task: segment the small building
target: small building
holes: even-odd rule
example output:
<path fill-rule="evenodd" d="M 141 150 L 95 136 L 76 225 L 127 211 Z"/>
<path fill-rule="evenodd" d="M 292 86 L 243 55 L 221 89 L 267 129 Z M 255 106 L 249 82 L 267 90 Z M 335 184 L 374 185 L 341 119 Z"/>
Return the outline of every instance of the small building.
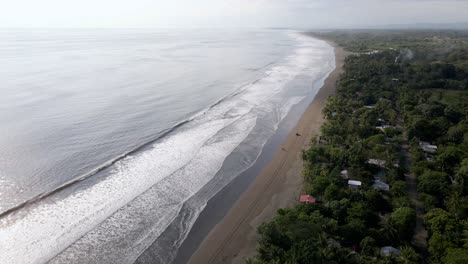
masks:
<path fill-rule="evenodd" d="M 383 190 L 385 191 L 389 191 L 390 187 L 388 184 L 380 180 L 375 180 L 372 186 L 375 189 Z"/>
<path fill-rule="evenodd" d="M 372 55 L 377 54 L 381 52 L 380 50 L 373 50 L 371 51 L 363 53 L 367 55 Z"/>
<path fill-rule="evenodd" d="M 383 132 L 386 130 L 384 129 L 391 128 L 395 128 L 393 126 L 387 125 L 383 125 L 381 126 L 377 126 L 376 129 L 381 130 Z"/>
<path fill-rule="evenodd" d="M 396 256 L 400 255 L 401 251 L 396 248 L 395 248 L 391 246 L 384 246 L 386 247 L 382 247 L 380 252 L 381 254 L 381 255 L 389 257 L 390 256 Z"/>
<path fill-rule="evenodd" d="M 367 107 L 365 108 L 372 109 L 376 107 L 373 105 L 368 105 L 364 107 Z"/>
<path fill-rule="evenodd" d="M 378 166 L 382 168 L 385 168 L 386 161 L 378 159 L 370 159 L 366 162 L 369 164 Z"/>
<path fill-rule="evenodd" d="M 348 180 L 348 184 L 350 189 L 356 190 L 359 189 L 362 184 L 362 182 L 360 181 L 352 180 Z"/>
<path fill-rule="evenodd" d="M 379 98 L 380 101 L 384 101 L 389 102 L 391 103 L 392 101 L 388 99 L 384 98 Z"/>
<path fill-rule="evenodd" d="M 438 148 L 436 145 L 433 145 L 427 142 L 420 141 L 419 144 L 420 147 L 424 152 L 434 154 L 432 153 L 436 153 Z"/>
<path fill-rule="evenodd" d="M 434 162 L 434 158 L 430 155 L 426 155 L 426 161 L 431 162 L 429 163 L 433 163 Z"/>
<path fill-rule="evenodd" d="M 309 195 L 301 195 L 300 198 L 300 202 L 305 203 L 314 203 L 316 202 L 316 198 L 313 197 Z"/>
<path fill-rule="evenodd" d="M 348 170 L 343 170 L 340 172 L 340 176 L 345 179 L 348 179 L 349 177 Z"/>

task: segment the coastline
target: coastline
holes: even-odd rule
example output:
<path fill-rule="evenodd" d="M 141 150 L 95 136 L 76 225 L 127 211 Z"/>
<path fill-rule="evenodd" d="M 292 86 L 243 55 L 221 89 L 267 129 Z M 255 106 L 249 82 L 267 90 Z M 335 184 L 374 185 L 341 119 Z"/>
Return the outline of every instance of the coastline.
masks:
<path fill-rule="evenodd" d="M 291 125 L 288 131 L 274 149 L 269 149 L 272 153 L 267 161 L 262 164 L 245 190 L 237 200 L 233 202 L 233 206 L 227 208 L 214 227 L 207 230 L 207 225 L 201 227 L 206 229 L 198 232 L 207 234 L 202 242 L 194 240 L 195 246 L 199 245 L 198 249 L 181 249 L 182 257 L 178 256 L 175 263 L 182 263 L 190 257 L 189 263 L 244 263 L 246 258 L 255 255 L 256 241 L 256 228 L 263 222 L 272 218 L 278 208 L 286 207 L 296 204 L 302 188 L 302 150 L 308 146 L 312 137 L 318 134 L 320 126 L 323 122 L 321 111 L 325 104 L 328 97 L 334 93 L 336 81 L 342 70 L 345 54 L 342 48 L 336 47 L 335 43 L 327 42 L 335 48 L 336 67 L 330 74 L 310 104 L 304 107 L 302 116 Z M 296 133 L 302 135 L 297 137 Z"/>

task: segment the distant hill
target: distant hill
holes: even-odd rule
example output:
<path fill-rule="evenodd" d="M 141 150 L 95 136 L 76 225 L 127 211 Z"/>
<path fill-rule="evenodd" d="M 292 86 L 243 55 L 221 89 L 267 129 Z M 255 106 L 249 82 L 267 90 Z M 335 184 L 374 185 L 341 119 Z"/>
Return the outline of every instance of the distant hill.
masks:
<path fill-rule="evenodd" d="M 377 27 L 377 28 L 390 29 L 456 29 L 458 30 L 463 29 L 467 29 L 468 31 L 468 22 L 463 22 L 461 23 L 427 23 L 405 24 L 396 24 L 386 25 L 381 27 Z"/>

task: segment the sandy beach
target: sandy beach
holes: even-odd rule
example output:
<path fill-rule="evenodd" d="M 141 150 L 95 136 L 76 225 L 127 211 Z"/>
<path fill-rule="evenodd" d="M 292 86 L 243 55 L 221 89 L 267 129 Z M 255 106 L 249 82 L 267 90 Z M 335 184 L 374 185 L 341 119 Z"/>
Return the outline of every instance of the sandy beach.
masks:
<path fill-rule="evenodd" d="M 190 259 L 188 263 L 245 263 L 246 259 L 255 255 L 257 237 L 256 230 L 261 223 L 272 219 L 277 209 L 290 206 L 296 204 L 302 188 L 302 172 L 303 164 L 301 156 L 302 150 L 307 148 L 312 137 L 318 134 L 320 127 L 323 122 L 322 111 L 328 97 L 335 92 L 337 78 L 341 72 L 346 54 L 343 49 L 331 43 L 335 47 L 336 67 L 326 80 L 324 84 L 295 127 L 289 134 L 271 160 L 263 169 L 222 220 L 209 233 Z"/>

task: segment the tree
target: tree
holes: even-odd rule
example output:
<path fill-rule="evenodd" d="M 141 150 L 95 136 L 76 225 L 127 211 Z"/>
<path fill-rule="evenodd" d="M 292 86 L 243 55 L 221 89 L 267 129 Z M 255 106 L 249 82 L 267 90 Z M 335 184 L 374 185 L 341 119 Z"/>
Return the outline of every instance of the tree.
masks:
<path fill-rule="evenodd" d="M 437 156 L 436 160 L 440 165 L 443 170 L 447 172 L 452 173 L 457 166 L 461 161 L 464 155 L 466 155 L 462 149 L 458 147 L 453 146 L 449 146 L 447 147 L 442 149 Z"/>
<path fill-rule="evenodd" d="M 365 199 L 366 197 L 367 204 L 372 211 L 384 211 L 391 210 L 391 208 L 388 202 L 377 189 L 370 189 L 364 193 Z"/>
<path fill-rule="evenodd" d="M 422 203 L 425 210 L 426 211 L 428 211 L 435 208 L 436 207 L 438 203 L 438 199 L 435 196 L 424 193 L 420 193 L 419 198 Z"/>
<path fill-rule="evenodd" d="M 353 243 L 351 244 L 355 244 L 359 243 L 366 234 L 367 229 L 364 221 L 359 219 L 353 219 L 347 222 L 347 224 L 340 227 L 340 233 L 343 238 L 347 241 Z"/>
<path fill-rule="evenodd" d="M 418 179 L 418 191 L 421 192 L 433 195 L 441 199 L 445 196 L 448 190 L 449 184 L 448 177 L 447 173 L 427 170 L 426 172 L 421 175 Z"/>
<path fill-rule="evenodd" d="M 371 210 L 367 204 L 363 202 L 356 202 L 351 204 L 351 206 L 348 210 L 348 215 L 347 219 L 349 223 L 353 220 L 361 220 L 366 222 L 364 223 L 372 223 L 375 218 L 372 211 Z"/>
<path fill-rule="evenodd" d="M 277 259 L 284 259 L 286 252 L 291 246 L 291 241 L 288 236 L 282 233 L 278 225 L 274 222 L 264 223 L 259 227 L 258 232 L 260 236 L 258 250 L 259 256 L 261 260 L 269 261 Z"/>
<path fill-rule="evenodd" d="M 324 196 L 325 200 L 333 200 L 340 199 L 341 195 L 341 188 L 334 184 L 330 184 L 325 190 L 324 192 Z"/>
<path fill-rule="evenodd" d="M 464 113 L 460 111 L 455 106 L 451 105 L 450 105 L 446 107 L 445 111 L 445 115 L 448 119 L 450 121 L 453 123 L 458 123 L 464 117 Z"/>
<path fill-rule="evenodd" d="M 463 185 L 463 192 L 468 194 L 468 158 L 465 158 L 461 163 L 459 168 L 456 174 L 455 175 L 454 182 L 457 184 Z M 463 184 L 466 182 L 467 184 Z"/>
<path fill-rule="evenodd" d="M 449 264 L 464 264 L 468 263 L 468 249 L 462 248 L 451 248 L 447 250 L 447 255 L 444 260 L 445 260 L 444 263 Z"/>
<path fill-rule="evenodd" d="M 397 240 L 399 233 L 399 231 L 396 226 L 393 222 L 389 216 L 387 217 L 385 217 L 382 222 L 382 227 L 380 231 L 382 238 L 386 239 L 387 244 L 388 243 L 391 243 L 395 241 L 396 238 Z"/>
<path fill-rule="evenodd" d="M 321 176 L 317 176 L 312 182 L 312 190 L 313 188 L 312 194 L 319 196 L 320 196 L 324 195 L 325 191 L 332 182 L 330 178 L 331 177 Z"/>
<path fill-rule="evenodd" d="M 438 208 L 436 208 L 431 210 L 424 216 L 424 220 L 429 232 L 432 233 L 437 233 L 444 234 L 448 232 L 458 232 L 462 227 L 460 223 L 450 214 L 445 210 Z"/>
<path fill-rule="evenodd" d="M 375 239 L 371 237 L 368 236 L 364 238 L 360 241 L 361 254 L 366 255 L 372 256 L 375 254 L 377 250 L 376 251 L 377 244 Z"/>
<path fill-rule="evenodd" d="M 454 247 L 455 245 L 448 240 L 445 236 L 437 232 L 432 235 L 429 240 L 429 245 L 428 252 L 429 252 L 434 263 L 440 263 L 443 258 L 444 258 L 446 254 L 448 249 Z"/>
<path fill-rule="evenodd" d="M 398 197 L 406 195 L 406 182 L 402 181 L 395 181 L 396 182 L 393 182 L 391 190 L 390 188 L 390 193 L 391 193 L 393 197 Z"/>
<path fill-rule="evenodd" d="M 411 247 L 406 245 L 402 247 L 400 255 L 398 257 L 398 263 L 405 264 L 415 264 L 420 263 L 420 257 L 418 253 Z"/>
<path fill-rule="evenodd" d="M 414 209 L 407 207 L 403 207 L 395 210 L 390 216 L 390 221 L 395 227 L 398 233 L 398 236 L 401 241 L 405 240 L 409 241 L 412 237 L 416 221 L 416 214 Z"/>
<path fill-rule="evenodd" d="M 468 203 L 468 197 L 463 197 L 462 194 L 462 190 L 463 186 L 456 185 L 452 187 L 452 190 L 447 198 L 445 202 L 447 210 L 454 216 L 458 219 L 463 218 L 467 215 Z M 453 188 L 455 187 L 462 187 L 460 188 Z"/>

